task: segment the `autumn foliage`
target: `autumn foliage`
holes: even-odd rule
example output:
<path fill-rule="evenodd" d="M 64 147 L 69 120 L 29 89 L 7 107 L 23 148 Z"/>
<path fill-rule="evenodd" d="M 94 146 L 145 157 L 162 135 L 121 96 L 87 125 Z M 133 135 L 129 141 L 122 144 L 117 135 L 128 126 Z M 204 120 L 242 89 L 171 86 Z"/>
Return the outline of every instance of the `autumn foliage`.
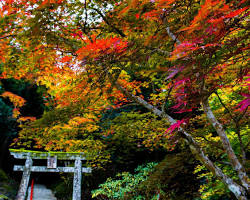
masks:
<path fill-rule="evenodd" d="M 1 79 L 9 78 L 24 79 L 47 88 L 49 96 L 44 97 L 48 110 L 41 119 L 23 120 L 19 137 L 12 143 L 16 147 L 41 148 L 47 150 L 82 151 L 89 155 L 94 166 L 99 166 L 110 161 L 109 142 L 117 137 L 124 137 L 124 130 L 128 131 L 128 140 L 139 147 L 151 149 L 162 148 L 172 151 L 176 146 L 186 144 L 199 161 L 233 193 L 237 199 L 246 199 L 249 192 L 249 179 L 247 173 L 247 154 L 249 147 L 245 133 L 248 129 L 247 118 L 249 114 L 250 97 L 249 92 L 249 4 L 243 0 L 195 0 L 189 1 L 167 0 L 81 1 L 50 0 L 46 1 L 31 1 L 23 0 L 17 1 L 5 0 L 0 3 L 0 14 L 2 18 L 0 26 L 0 60 L 3 65 Z M 136 104 L 136 112 L 126 113 L 118 112 L 119 116 L 112 118 L 108 125 L 104 127 L 105 114 L 112 110 L 116 111 L 131 104 Z M 10 99 L 16 110 L 24 104 L 26 100 L 6 91 L 0 96 Z M 226 172 L 220 161 L 221 159 L 230 164 L 230 170 L 237 174 L 236 178 Z M 125 124 L 119 124 L 119 119 L 126 121 L 125 117 L 134 119 L 134 130 Z M 145 113 L 144 129 L 139 122 Z M 154 116 L 148 115 L 147 111 L 152 112 Z M 17 111 L 13 111 L 13 115 L 18 116 Z"/>

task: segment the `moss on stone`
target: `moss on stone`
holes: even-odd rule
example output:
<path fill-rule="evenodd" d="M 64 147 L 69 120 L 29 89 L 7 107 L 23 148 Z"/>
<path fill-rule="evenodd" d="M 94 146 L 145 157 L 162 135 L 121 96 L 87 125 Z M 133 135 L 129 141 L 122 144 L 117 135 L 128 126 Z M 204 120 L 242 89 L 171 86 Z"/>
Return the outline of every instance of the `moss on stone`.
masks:
<path fill-rule="evenodd" d="M 85 154 L 81 152 L 59 152 L 51 151 L 47 152 L 41 151 L 37 151 L 21 149 L 9 149 L 10 152 L 15 153 L 20 153 L 26 154 L 30 153 L 32 158 L 34 156 L 39 158 L 42 159 L 47 159 L 47 157 L 52 156 L 57 156 L 57 159 L 64 159 L 66 160 L 71 158 L 69 157 L 78 157 L 78 156 L 82 158 L 86 158 L 86 160 L 88 156 Z"/>

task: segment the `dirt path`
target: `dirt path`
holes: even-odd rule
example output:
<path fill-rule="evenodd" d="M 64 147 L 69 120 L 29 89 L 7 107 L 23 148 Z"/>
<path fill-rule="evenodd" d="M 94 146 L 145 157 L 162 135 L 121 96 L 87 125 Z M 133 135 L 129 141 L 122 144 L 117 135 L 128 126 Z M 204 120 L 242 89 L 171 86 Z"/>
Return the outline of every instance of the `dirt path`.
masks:
<path fill-rule="evenodd" d="M 34 184 L 33 195 L 33 200 L 56 200 L 56 199 L 53 193 L 50 189 L 47 189 L 45 185 L 38 184 Z M 30 186 L 28 192 L 28 196 L 27 200 L 30 200 Z"/>

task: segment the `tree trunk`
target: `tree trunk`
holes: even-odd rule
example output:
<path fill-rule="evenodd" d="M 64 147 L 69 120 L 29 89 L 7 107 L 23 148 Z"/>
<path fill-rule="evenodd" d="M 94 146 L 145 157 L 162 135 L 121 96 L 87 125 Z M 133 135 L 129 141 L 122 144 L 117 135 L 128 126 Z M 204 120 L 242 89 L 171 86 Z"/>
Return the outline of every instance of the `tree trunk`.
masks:
<path fill-rule="evenodd" d="M 243 166 L 239 161 L 233 150 L 228 138 L 222 125 L 216 118 L 213 113 L 209 105 L 208 100 L 208 99 L 202 101 L 203 106 L 205 114 L 207 115 L 207 117 L 219 136 L 223 146 L 227 154 L 233 168 L 238 174 L 238 176 L 243 186 L 249 191 L 249 188 L 248 177 Z"/>
<path fill-rule="evenodd" d="M 194 155 L 199 159 L 201 163 L 207 167 L 213 174 L 223 182 L 236 197 L 237 199 L 242 200 L 247 200 L 246 192 L 245 188 L 241 186 L 236 183 L 229 177 L 223 173 L 221 169 L 212 162 L 204 153 L 202 149 L 190 134 L 187 133 L 184 129 L 180 128 L 179 129 L 179 133 L 188 145 Z M 124 88 L 117 82 L 115 82 L 115 87 L 116 85 L 117 89 L 121 91 L 132 100 L 143 106 L 156 115 L 167 120 L 171 125 L 176 123 L 176 120 L 175 120 L 170 116 L 163 111 L 160 110 L 154 106 L 150 104 L 141 98 L 132 94 Z"/>

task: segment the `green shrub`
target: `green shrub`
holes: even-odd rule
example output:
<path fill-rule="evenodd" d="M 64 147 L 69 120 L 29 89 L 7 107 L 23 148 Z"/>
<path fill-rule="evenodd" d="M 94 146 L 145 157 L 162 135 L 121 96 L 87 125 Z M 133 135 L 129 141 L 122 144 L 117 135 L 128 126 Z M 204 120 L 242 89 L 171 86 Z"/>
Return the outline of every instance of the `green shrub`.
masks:
<path fill-rule="evenodd" d="M 52 185 L 51 188 L 54 192 L 56 197 L 61 200 L 70 200 L 72 197 L 72 190 L 73 184 L 72 186 L 73 180 L 71 179 L 73 179 L 72 175 L 62 175 L 61 178 L 60 182 L 57 183 Z"/>
<path fill-rule="evenodd" d="M 2 194 L 0 194 L 0 200 L 4 199 L 8 199 L 8 197 Z"/>
<path fill-rule="evenodd" d="M 5 199 L 14 199 L 16 195 L 18 187 L 18 185 L 14 180 L 9 177 L 8 176 L 1 168 L 0 171 L 0 200 Z"/>
<path fill-rule="evenodd" d="M 8 180 L 8 177 L 5 172 L 1 169 L 0 170 L 0 178 L 1 182 L 4 182 Z"/>
<path fill-rule="evenodd" d="M 114 200 L 118 199 L 119 200 L 126 199 L 126 198 L 128 194 L 133 192 L 138 185 L 147 179 L 149 175 L 154 169 L 154 167 L 158 164 L 156 163 L 152 162 L 145 165 L 138 166 L 135 170 L 135 174 L 132 174 L 128 172 L 124 172 L 117 174 L 115 179 L 109 178 L 107 179 L 105 183 L 99 185 L 99 189 L 93 190 L 92 193 L 92 198 L 96 197 L 98 199 L 105 199 Z M 134 200 L 146 200 L 144 199 L 146 198 L 141 195 L 135 195 L 135 196 Z"/>

